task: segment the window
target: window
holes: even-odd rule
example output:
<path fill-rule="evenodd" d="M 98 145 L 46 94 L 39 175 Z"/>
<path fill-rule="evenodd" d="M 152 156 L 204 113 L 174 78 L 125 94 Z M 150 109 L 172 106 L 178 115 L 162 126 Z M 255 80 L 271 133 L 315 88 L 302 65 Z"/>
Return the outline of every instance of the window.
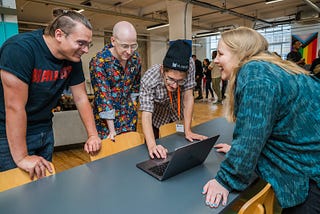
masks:
<path fill-rule="evenodd" d="M 216 35 L 208 37 L 206 43 L 208 44 L 207 49 L 206 58 L 208 58 L 211 62 L 212 55 L 212 51 L 217 50 L 218 42 L 221 36 L 219 35 Z"/>
<path fill-rule="evenodd" d="M 259 30 L 256 30 L 260 33 L 265 37 L 269 44 L 269 51 L 272 52 L 276 52 L 283 58 L 281 59 L 286 59 L 287 54 L 291 51 L 291 26 L 288 24 L 284 25 L 281 25 L 274 27 L 267 28 Z"/>
<path fill-rule="evenodd" d="M 257 30 L 260 33 L 265 37 L 269 44 L 269 51 L 272 52 L 276 52 L 283 58 L 281 59 L 286 59 L 287 54 L 291 51 L 291 26 L 288 24 L 284 25 L 280 25 L 263 29 Z M 207 46 L 207 51 L 206 55 L 208 59 L 211 59 L 211 55 L 212 51 L 217 49 L 218 43 L 219 40 L 221 36 L 219 35 L 215 35 L 210 37 L 209 36 L 206 40 Z"/>

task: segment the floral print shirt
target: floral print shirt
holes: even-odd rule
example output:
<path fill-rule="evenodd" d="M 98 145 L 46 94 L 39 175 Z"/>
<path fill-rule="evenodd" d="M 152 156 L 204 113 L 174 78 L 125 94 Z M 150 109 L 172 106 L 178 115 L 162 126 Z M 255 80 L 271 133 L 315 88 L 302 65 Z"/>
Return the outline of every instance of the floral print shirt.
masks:
<path fill-rule="evenodd" d="M 141 70 L 141 60 L 137 52 L 134 52 L 133 56 L 128 60 L 125 68 L 121 65 L 119 60 L 115 58 L 109 50 L 113 45 L 106 45 L 102 51 L 97 53 L 96 56 L 91 59 L 89 66 L 92 87 L 93 87 L 95 97 L 94 102 L 94 112 L 96 124 L 99 136 L 102 140 L 107 137 L 109 133 L 107 122 L 107 119 L 113 119 L 116 133 L 119 134 L 123 132 L 134 131 L 136 130 L 137 116 L 137 105 L 135 101 L 135 95 L 138 95 L 140 86 Z"/>

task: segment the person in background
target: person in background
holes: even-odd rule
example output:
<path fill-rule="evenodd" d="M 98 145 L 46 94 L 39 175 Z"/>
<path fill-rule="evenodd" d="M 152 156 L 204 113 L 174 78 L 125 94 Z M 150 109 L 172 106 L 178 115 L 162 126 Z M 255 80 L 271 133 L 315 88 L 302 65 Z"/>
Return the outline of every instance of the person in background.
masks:
<path fill-rule="evenodd" d="M 201 140 L 207 137 L 191 132 L 191 123 L 194 103 L 193 90 L 195 83 L 195 73 L 193 60 L 191 58 L 191 47 L 186 41 L 180 40 L 175 40 L 170 46 L 163 61 L 162 65 L 158 64 L 154 65 L 146 71 L 141 80 L 140 97 L 140 111 L 142 111 L 142 126 L 146 141 L 150 157 L 165 158 L 167 157 L 167 149 L 161 145 L 157 145 L 155 139 L 159 138 L 159 128 L 161 125 L 176 121 L 177 123 L 177 131 L 185 133 L 185 138 L 190 141 L 197 140 Z M 181 122 L 184 117 L 184 123 Z"/>
<path fill-rule="evenodd" d="M 95 96 L 94 105 L 94 112 L 98 131 L 100 138 L 104 139 L 107 138 L 114 140 L 116 135 L 125 132 L 136 131 L 137 119 L 137 99 L 139 92 L 141 73 L 141 60 L 137 50 L 138 46 L 137 39 L 137 34 L 134 27 L 131 23 L 124 21 L 120 21 L 114 25 L 113 31 L 113 35 L 111 38 L 111 44 L 106 46 L 92 58 L 89 66 L 91 81 Z"/>
<path fill-rule="evenodd" d="M 203 69 L 201 61 L 197 59 L 196 55 L 192 55 L 192 58 L 194 62 L 195 66 L 195 78 L 196 84 L 195 89 L 198 93 L 196 100 L 200 100 L 203 99 L 202 90 L 202 83 L 203 73 Z"/>
<path fill-rule="evenodd" d="M 86 152 L 93 154 L 100 150 L 101 143 L 95 125 L 91 107 L 87 97 L 81 60 L 81 56 L 88 52 L 92 38 L 92 27 L 89 21 L 82 15 L 74 11 L 54 10 L 56 16 L 44 31 L 38 30 L 13 36 L 4 43 L 0 51 L 0 67 L 1 71 L 0 98 L 0 171 L 18 167 L 30 174 L 31 180 L 35 176 L 39 178 L 45 176 L 46 169 L 52 172 L 48 161 L 52 161 L 54 143 L 52 125 L 52 110 L 56 105 L 64 89 L 70 86 L 74 101 L 77 107 L 87 132 L 88 138 L 84 146 Z"/>
<path fill-rule="evenodd" d="M 289 214 L 305 213 L 312 214 L 320 213 L 320 95 L 320 80 L 310 77 L 308 72 L 294 63 L 289 61 L 282 60 L 278 57 L 268 52 L 268 44 L 265 38 L 255 30 L 245 27 L 240 27 L 233 30 L 222 32 L 218 47 L 218 54 L 214 62 L 220 67 L 222 74 L 222 79 L 229 80 L 228 94 L 226 106 L 228 120 L 236 123 L 231 146 L 214 179 L 206 183 L 203 189 L 203 194 L 206 194 L 205 200 L 207 205 L 211 207 L 217 207 L 221 203 L 225 206 L 230 191 L 235 190 L 241 191 L 248 187 L 254 172 L 264 180 L 271 184 L 277 198 L 282 208 L 282 213 Z"/>
<path fill-rule="evenodd" d="M 214 62 L 214 60 L 217 54 L 217 51 L 212 51 L 212 60 L 209 66 L 208 67 L 211 71 L 212 83 L 213 89 L 217 96 L 217 99 L 215 103 L 219 104 L 222 103 L 222 97 L 220 88 L 221 78 L 221 72 L 219 68 Z"/>
<path fill-rule="evenodd" d="M 311 65 L 310 70 L 312 74 L 315 74 L 313 75 L 320 79 L 320 48 L 318 51 L 318 58 L 314 59 Z"/>
<path fill-rule="evenodd" d="M 295 39 L 292 43 L 292 50 L 288 53 L 287 58 L 287 60 L 294 62 L 298 65 L 302 67 L 305 65 L 305 60 L 306 59 L 302 58 L 301 52 L 300 54 L 299 50 L 302 46 L 302 43 L 300 41 L 296 40 Z"/>
<path fill-rule="evenodd" d="M 209 91 L 210 91 L 212 99 L 214 98 L 213 89 L 212 91 L 211 84 L 212 80 L 211 75 L 211 71 L 208 67 L 210 63 L 209 59 L 205 58 L 207 59 L 204 59 L 203 64 L 203 72 L 205 76 L 206 81 L 205 83 L 206 95 L 206 99 L 208 99 Z"/>

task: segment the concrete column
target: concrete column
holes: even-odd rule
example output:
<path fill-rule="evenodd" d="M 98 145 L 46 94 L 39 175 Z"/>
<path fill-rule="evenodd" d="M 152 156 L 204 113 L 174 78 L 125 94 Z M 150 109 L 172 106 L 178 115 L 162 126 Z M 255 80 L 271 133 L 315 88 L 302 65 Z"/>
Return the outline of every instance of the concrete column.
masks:
<path fill-rule="evenodd" d="M 170 41 L 180 39 L 191 40 L 192 38 L 192 4 L 191 4 L 176 0 L 166 0 L 168 14 L 169 20 L 169 37 Z"/>
<path fill-rule="evenodd" d="M 16 34 L 18 34 L 18 30 L 16 6 L 15 0 L 0 0 L 0 46 L 2 45 L 5 40 L 12 36 Z"/>

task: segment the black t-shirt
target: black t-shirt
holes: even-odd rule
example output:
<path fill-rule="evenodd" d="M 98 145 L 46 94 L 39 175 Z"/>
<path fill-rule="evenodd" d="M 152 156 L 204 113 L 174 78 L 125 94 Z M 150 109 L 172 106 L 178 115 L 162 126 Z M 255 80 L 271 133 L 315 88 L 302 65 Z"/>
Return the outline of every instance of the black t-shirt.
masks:
<path fill-rule="evenodd" d="M 19 34 L 8 39 L 3 45 L 0 50 L 0 69 L 4 70 L 13 74 L 25 83 L 29 85 L 28 92 L 28 98 L 26 106 L 27 118 L 27 134 L 33 134 L 42 131 L 49 131 L 52 127 L 52 117 L 53 115 L 51 111 L 57 104 L 59 98 L 66 87 L 79 84 L 85 81 L 81 62 L 76 63 L 65 60 L 60 60 L 54 57 L 47 46 L 43 38 L 43 30 L 38 30 L 36 31 Z M 5 111 L 3 89 L 2 83 L 0 81 L 0 135 L 5 135 Z"/>
<path fill-rule="evenodd" d="M 195 66 L 196 70 L 195 75 L 198 76 L 200 77 L 198 78 L 202 78 L 203 76 L 203 69 L 202 64 L 200 60 L 196 59 L 195 62 Z"/>
<path fill-rule="evenodd" d="M 287 56 L 287 60 L 294 61 L 292 62 L 297 62 L 301 60 L 302 58 L 302 56 L 300 52 L 291 51 Z"/>

